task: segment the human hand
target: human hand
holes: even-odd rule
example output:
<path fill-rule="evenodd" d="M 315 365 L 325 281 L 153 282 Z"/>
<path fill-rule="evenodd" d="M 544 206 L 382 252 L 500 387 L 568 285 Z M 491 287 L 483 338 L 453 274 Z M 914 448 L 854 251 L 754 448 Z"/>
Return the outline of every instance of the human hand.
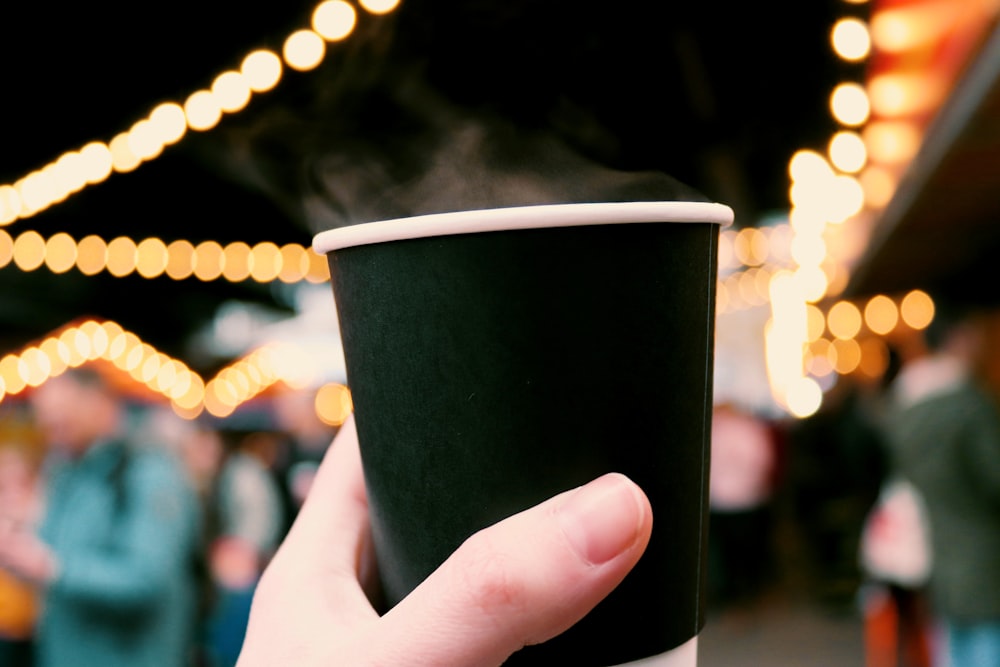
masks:
<path fill-rule="evenodd" d="M 0 568 L 33 586 L 46 587 L 56 578 L 58 570 L 58 561 L 50 548 L 29 529 L 15 521 L 7 520 L 0 527 Z"/>
<path fill-rule="evenodd" d="M 653 517 L 647 498 L 634 483 L 619 474 L 609 474 L 500 522 L 470 537 L 444 564 L 394 608 L 380 618 L 366 595 L 375 578 L 368 519 L 368 509 L 355 427 L 351 420 L 340 430 L 324 460 L 308 498 L 295 523 L 258 585 L 238 667 L 343 665 L 353 667 L 406 664 L 412 667 L 496 667 L 525 645 L 541 643 L 567 630 L 611 591 L 637 562 L 649 541 Z"/>

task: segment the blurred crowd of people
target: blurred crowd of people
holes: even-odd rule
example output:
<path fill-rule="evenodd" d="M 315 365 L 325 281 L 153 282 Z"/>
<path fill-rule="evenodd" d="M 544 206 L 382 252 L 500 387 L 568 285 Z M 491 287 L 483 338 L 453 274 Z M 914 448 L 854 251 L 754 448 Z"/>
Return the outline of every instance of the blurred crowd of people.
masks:
<path fill-rule="evenodd" d="M 237 663 L 256 583 L 293 521 L 336 429 L 318 419 L 311 392 L 284 390 L 270 398 L 266 421 L 184 421 L 168 410 L 129 403 L 102 374 L 82 367 L 53 378 L 0 415 L 0 664 L 9 667 L 97 666 L 226 667 Z M 782 583 L 818 592 L 828 601 L 846 601 L 863 620 L 867 667 L 997 667 L 1000 663 L 1000 360 L 990 343 L 1000 332 L 997 315 L 954 312 L 944 303 L 929 329 L 889 343 L 893 352 L 883 377 L 874 380 L 842 379 L 827 392 L 823 411 L 799 421 L 769 419 L 728 400 L 717 402 L 713 418 L 708 575 L 709 609 L 756 603 Z"/>
<path fill-rule="evenodd" d="M 886 341 L 889 354 L 884 373 L 879 378 L 843 377 L 827 392 L 821 412 L 799 421 L 773 420 L 727 402 L 717 403 L 713 422 L 709 570 L 709 602 L 713 608 L 758 601 L 781 582 L 815 597 L 831 608 L 861 615 L 867 667 L 995 667 L 1000 664 L 1000 357 L 994 344 L 1000 331 L 998 311 L 941 301 L 931 326 Z"/>
<path fill-rule="evenodd" d="M 227 667 L 235 664 L 244 639 L 250 604 L 258 579 L 291 525 L 336 428 L 323 423 L 315 413 L 313 392 L 282 387 L 255 418 L 185 421 L 168 409 L 128 399 L 114 382 L 95 368 L 74 368 L 32 390 L 24 402 L 6 405 L 0 416 L 0 665 L 7 667 L 124 666 Z"/>

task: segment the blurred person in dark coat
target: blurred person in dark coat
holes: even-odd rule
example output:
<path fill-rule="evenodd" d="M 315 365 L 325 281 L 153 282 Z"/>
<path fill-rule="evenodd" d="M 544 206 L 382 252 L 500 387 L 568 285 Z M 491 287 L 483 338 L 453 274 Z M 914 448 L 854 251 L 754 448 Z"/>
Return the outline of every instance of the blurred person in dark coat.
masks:
<path fill-rule="evenodd" d="M 893 470 L 914 485 L 928 512 L 931 553 L 929 590 L 932 610 L 946 629 L 950 667 L 994 667 L 1000 664 L 1000 420 L 993 396 L 982 387 L 975 372 L 984 341 L 978 318 L 941 302 L 934 321 L 925 334 L 929 353 L 904 365 L 892 387 L 893 406 L 887 420 L 887 440 Z"/>
<path fill-rule="evenodd" d="M 196 594 L 192 563 L 198 542 L 199 520 L 196 497 L 179 463 L 168 452 L 128 438 L 123 402 L 98 373 L 74 368 L 33 390 L 30 405 L 56 456 L 48 483 L 44 517 L 38 533 L 7 527 L 0 536 L 0 566 L 40 589 L 44 603 L 36 638 L 38 667 L 177 667 L 186 664 L 193 633 Z"/>

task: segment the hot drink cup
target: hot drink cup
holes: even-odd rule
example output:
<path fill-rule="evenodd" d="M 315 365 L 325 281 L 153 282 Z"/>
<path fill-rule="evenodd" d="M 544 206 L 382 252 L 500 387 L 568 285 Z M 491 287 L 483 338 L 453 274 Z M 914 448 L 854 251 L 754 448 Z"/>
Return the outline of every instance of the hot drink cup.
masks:
<path fill-rule="evenodd" d="M 608 666 L 644 659 L 643 665 L 695 666 L 697 638 L 705 619 L 708 489 L 718 235 L 734 214 L 727 206 L 709 202 L 659 201 L 540 205 L 464 211 L 353 225 L 318 234 L 313 248 L 328 255 L 369 499 L 374 543 L 386 606 L 395 605 L 477 530 L 608 472 L 623 472 L 643 488 L 653 506 L 653 532 L 646 553 L 625 580 L 587 616 L 561 636 L 513 654 L 507 665 Z"/>

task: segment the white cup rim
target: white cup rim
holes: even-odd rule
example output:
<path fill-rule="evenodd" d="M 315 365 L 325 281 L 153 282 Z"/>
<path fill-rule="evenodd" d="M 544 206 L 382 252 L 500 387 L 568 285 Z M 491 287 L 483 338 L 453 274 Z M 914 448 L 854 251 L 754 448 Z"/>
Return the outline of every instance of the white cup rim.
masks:
<path fill-rule="evenodd" d="M 321 232 L 314 237 L 313 249 L 318 255 L 349 247 L 394 241 L 447 235 L 525 229 L 630 223 L 674 222 L 683 223 L 711 223 L 726 227 L 732 224 L 734 214 L 731 208 L 720 203 L 683 201 L 641 201 L 637 202 L 605 202 L 535 205 L 458 211 L 409 217 L 352 225 Z"/>

